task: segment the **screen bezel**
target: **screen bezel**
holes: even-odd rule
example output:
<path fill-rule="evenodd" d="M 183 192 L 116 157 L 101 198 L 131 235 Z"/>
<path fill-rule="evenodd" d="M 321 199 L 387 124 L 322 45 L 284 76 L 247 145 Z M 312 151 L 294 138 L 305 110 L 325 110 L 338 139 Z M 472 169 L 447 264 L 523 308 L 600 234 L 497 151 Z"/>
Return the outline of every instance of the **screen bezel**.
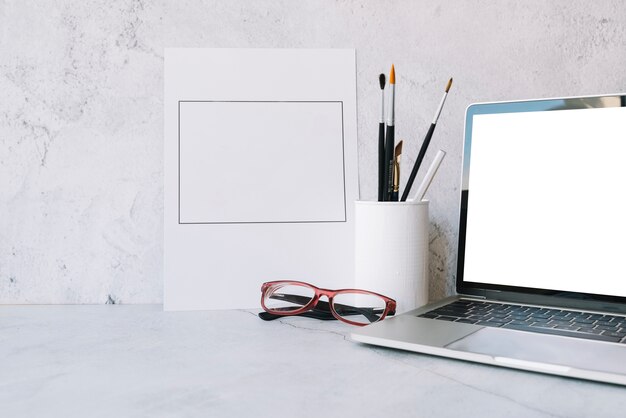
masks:
<path fill-rule="evenodd" d="M 473 116 L 481 114 L 514 113 L 595 108 L 626 107 L 626 94 L 619 94 L 529 100 L 502 102 L 474 103 L 466 108 L 462 172 L 462 183 L 460 201 L 460 213 L 456 287 L 457 293 L 507 301 L 548 304 L 553 304 L 557 306 L 570 306 L 622 312 L 626 312 L 626 297 L 586 293 L 582 293 L 551 289 L 544 289 L 464 281 L 464 265 L 470 169 Z"/>

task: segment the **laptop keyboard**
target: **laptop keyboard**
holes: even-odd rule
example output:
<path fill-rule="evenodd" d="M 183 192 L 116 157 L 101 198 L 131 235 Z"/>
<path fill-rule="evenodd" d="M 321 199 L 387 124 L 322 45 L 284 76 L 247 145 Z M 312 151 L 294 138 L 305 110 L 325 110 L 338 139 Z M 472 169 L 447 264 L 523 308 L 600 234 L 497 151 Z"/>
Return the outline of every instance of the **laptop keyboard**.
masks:
<path fill-rule="evenodd" d="M 497 327 L 548 334 L 612 342 L 622 343 L 626 344 L 626 317 L 621 316 L 597 314 L 576 311 L 479 301 L 462 299 L 420 315 L 420 317 L 479 325 L 484 326 Z"/>

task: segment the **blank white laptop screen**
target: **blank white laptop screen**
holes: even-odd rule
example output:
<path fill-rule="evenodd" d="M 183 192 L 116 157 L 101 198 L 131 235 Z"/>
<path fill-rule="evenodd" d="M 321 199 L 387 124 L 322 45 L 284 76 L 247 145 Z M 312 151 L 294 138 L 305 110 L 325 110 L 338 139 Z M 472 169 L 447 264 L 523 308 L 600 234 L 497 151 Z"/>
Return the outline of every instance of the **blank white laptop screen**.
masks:
<path fill-rule="evenodd" d="M 626 253 L 626 107 L 608 107 L 582 109 L 483 114 L 474 114 L 471 126 L 471 168 L 469 172 L 467 216 L 463 281 L 492 284 L 626 297 L 626 276 L 623 272 Z"/>

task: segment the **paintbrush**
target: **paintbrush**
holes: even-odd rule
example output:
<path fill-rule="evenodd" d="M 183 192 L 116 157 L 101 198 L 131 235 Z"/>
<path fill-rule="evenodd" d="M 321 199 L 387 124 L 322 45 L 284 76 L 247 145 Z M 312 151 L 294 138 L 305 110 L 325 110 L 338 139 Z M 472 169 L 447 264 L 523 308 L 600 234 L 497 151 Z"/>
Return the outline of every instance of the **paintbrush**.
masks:
<path fill-rule="evenodd" d="M 453 79 L 450 78 L 446 86 L 444 94 L 425 138 L 419 151 L 417 159 L 414 165 L 401 198 L 401 201 L 406 201 L 416 176 L 423 160 L 436 126 L 439 117 L 446 99 L 448 93 L 451 87 Z"/>
<path fill-rule="evenodd" d="M 398 201 L 399 194 L 400 172 L 400 157 L 401 157 L 403 141 L 401 140 L 395 148 L 394 157 L 393 183 L 393 189 L 391 199 L 391 201 Z"/>
<path fill-rule="evenodd" d="M 381 113 L 379 122 L 378 145 L 378 201 L 384 201 L 384 196 L 385 185 L 384 181 L 385 161 L 385 131 L 384 108 L 384 91 L 386 79 L 384 74 L 379 74 L 379 81 L 381 92 Z"/>
<path fill-rule="evenodd" d="M 394 142 L 394 118 L 395 96 L 395 67 L 392 65 L 389 78 L 390 88 L 389 101 L 387 119 L 387 125 L 385 139 L 385 150 L 384 173 L 384 186 L 383 201 L 390 201 L 393 188 L 393 164 Z"/>

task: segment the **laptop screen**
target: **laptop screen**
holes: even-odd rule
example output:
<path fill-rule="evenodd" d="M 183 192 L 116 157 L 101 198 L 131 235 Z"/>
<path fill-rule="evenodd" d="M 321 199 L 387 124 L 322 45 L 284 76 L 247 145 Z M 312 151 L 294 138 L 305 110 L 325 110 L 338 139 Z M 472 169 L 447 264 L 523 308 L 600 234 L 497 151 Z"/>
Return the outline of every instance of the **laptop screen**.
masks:
<path fill-rule="evenodd" d="M 626 96 L 610 96 L 478 104 L 470 105 L 466 114 L 458 278 L 459 287 L 534 291 L 547 290 L 558 292 L 626 297 L 626 274 L 623 269 L 626 251 Z"/>

